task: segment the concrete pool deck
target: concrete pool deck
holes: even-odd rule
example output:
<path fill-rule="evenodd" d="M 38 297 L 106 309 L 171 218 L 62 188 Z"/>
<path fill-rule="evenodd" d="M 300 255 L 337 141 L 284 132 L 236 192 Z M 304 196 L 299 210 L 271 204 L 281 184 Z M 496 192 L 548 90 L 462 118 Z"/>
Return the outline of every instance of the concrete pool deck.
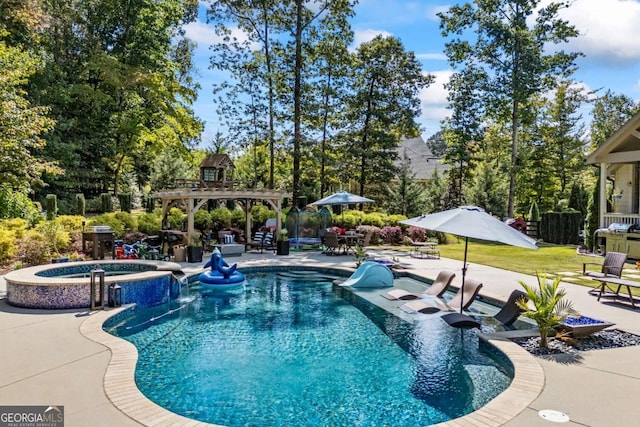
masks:
<path fill-rule="evenodd" d="M 45 310 L 21 309 L 9 306 L 3 298 L 0 302 L 0 405 L 64 405 L 66 426 L 126 426 L 142 425 L 115 407 L 105 390 L 105 378 L 113 350 L 86 337 L 80 331 L 108 313 L 83 310 Z M 538 417 L 538 410 L 546 409 L 561 411 L 570 417 L 569 426 L 628 426 L 635 417 L 634 404 L 636 391 L 640 389 L 640 346 L 616 349 L 581 352 L 576 356 L 530 357 L 544 370 L 544 389 L 513 418 L 501 424 L 508 426 L 541 426 L 555 424 Z M 640 335 L 640 310 L 635 311 L 626 305 L 597 302 L 595 297 L 588 294 L 585 287 L 562 282 L 576 309 L 586 315 L 616 323 L 616 327 Z M 291 264 L 354 267 L 351 256 L 328 257 L 313 251 L 292 253 L 288 256 L 275 256 L 270 253 L 247 253 L 239 257 L 229 257 L 228 262 L 238 262 L 240 266 Z M 536 284 L 535 277 L 470 263 L 467 275 L 485 283 L 481 294 L 504 300 L 520 281 Z M 460 271 L 463 262 L 449 259 L 414 259 L 398 252 L 370 251 L 374 256 L 400 256 L 401 264 L 410 272 L 432 278 L 442 269 Z M 140 419 L 147 425 L 205 425 L 192 420 L 161 418 L 153 408 L 143 408 L 135 396 L 129 396 L 132 408 L 140 407 Z M 498 425 L 494 422 L 484 424 L 478 419 L 467 421 L 463 419 L 450 421 L 447 425 Z M 184 264 L 185 273 L 199 271 L 202 264 Z M 0 277 L 0 299 L 5 290 L 4 282 Z M 132 365 L 136 362 L 126 358 L 120 363 Z M 459 284 L 457 276 L 454 285 Z"/>

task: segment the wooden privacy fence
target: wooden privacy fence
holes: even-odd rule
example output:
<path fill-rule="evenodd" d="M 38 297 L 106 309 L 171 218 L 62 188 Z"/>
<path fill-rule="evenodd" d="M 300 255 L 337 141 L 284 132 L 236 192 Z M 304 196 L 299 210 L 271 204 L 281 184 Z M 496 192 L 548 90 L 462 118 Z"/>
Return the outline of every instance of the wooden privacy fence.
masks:
<path fill-rule="evenodd" d="M 543 241 L 550 243 L 563 244 L 580 244 L 579 232 L 582 224 L 582 216 L 580 212 L 551 212 L 542 214 L 542 220 L 540 226 L 539 234 Z"/>

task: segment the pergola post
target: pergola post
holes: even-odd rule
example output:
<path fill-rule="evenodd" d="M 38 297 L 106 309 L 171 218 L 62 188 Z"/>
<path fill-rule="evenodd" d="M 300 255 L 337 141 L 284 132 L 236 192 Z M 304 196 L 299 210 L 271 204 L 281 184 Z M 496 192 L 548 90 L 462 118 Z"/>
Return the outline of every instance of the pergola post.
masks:
<path fill-rule="evenodd" d="M 607 200 L 606 196 L 607 192 L 606 190 L 607 180 L 608 167 L 606 163 L 602 162 L 600 165 L 600 180 L 599 203 L 599 227 L 606 227 L 604 216 L 607 211 Z"/>

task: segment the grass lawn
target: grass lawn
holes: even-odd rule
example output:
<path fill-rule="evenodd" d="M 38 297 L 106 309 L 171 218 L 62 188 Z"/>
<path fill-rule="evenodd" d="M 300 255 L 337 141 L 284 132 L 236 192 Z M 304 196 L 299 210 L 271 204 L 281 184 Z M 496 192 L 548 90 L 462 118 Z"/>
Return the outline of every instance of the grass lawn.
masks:
<path fill-rule="evenodd" d="M 469 240 L 467 262 L 475 263 L 532 275 L 539 273 L 544 273 L 550 276 L 561 274 L 565 281 L 590 287 L 597 285 L 593 280 L 580 278 L 584 262 L 602 264 L 604 258 L 577 254 L 576 246 L 538 243 L 539 249 L 535 250 L 489 242 Z M 449 236 L 449 243 L 437 245 L 442 257 L 459 260 L 463 260 L 464 254 L 464 239 L 459 239 L 454 236 Z M 632 270 L 636 267 L 634 261 L 628 261 L 626 270 Z M 590 266 L 590 270 L 599 271 L 599 266 Z M 635 288 L 633 293 L 640 294 Z M 571 275 L 564 273 L 575 273 Z"/>

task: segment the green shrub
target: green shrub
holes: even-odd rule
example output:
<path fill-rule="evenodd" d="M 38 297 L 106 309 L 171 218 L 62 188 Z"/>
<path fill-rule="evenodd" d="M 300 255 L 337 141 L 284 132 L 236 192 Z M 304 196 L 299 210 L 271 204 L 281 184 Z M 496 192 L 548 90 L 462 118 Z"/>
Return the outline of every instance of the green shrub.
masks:
<path fill-rule="evenodd" d="M 183 230 L 186 216 L 179 208 L 174 207 L 169 210 L 169 212 L 167 216 L 167 220 L 169 228 L 174 229 Z"/>
<path fill-rule="evenodd" d="M 74 195 L 74 207 L 73 212 L 75 215 L 84 216 L 86 212 L 86 203 L 85 199 L 84 194 L 80 193 L 78 193 Z"/>
<path fill-rule="evenodd" d="M 363 219 L 363 224 L 378 227 L 380 228 L 387 224 L 385 222 L 381 214 L 376 212 L 372 212 L 374 213 L 366 213 Z"/>
<path fill-rule="evenodd" d="M 15 191 L 7 184 L 2 184 L 0 187 L 0 219 L 22 218 L 28 221 L 30 225 L 37 223 L 41 217 L 40 211 L 30 199 L 26 193 Z"/>
<path fill-rule="evenodd" d="M 48 244 L 49 252 L 53 254 L 59 253 L 67 249 L 71 241 L 70 233 L 66 231 L 62 225 L 54 221 L 46 221 L 38 224 L 34 229 L 41 234 L 44 238 L 45 243 Z"/>
<path fill-rule="evenodd" d="M 112 230 L 115 234 L 116 239 L 122 239 L 124 232 L 124 225 L 116 218 L 115 214 L 111 213 L 106 213 L 91 218 L 87 224 L 87 226 L 110 226 Z"/>
<path fill-rule="evenodd" d="M 230 210 L 225 207 L 221 207 L 215 209 L 211 211 L 211 218 L 214 224 L 217 224 L 219 228 L 228 228 L 232 226 L 232 214 Z"/>
<path fill-rule="evenodd" d="M 57 202 L 57 196 L 54 194 L 47 194 L 45 200 L 45 204 L 46 216 L 47 220 L 53 220 L 56 216 L 58 211 Z"/>
<path fill-rule="evenodd" d="M 27 230 L 28 225 L 26 220 L 21 218 L 14 218 L 12 219 L 0 220 L 0 228 L 6 230 L 11 231 L 16 239 L 22 239 L 26 230 Z"/>
<path fill-rule="evenodd" d="M 244 211 L 240 209 L 234 209 L 231 213 L 231 219 L 232 227 L 237 227 L 244 228 L 244 225 L 246 221 L 246 217 Z"/>
<path fill-rule="evenodd" d="M 14 232 L 6 229 L 0 229 L 0 261 L 5 261 L 11 259 L 15 255 L 16 241 Z"/>
<path fill-rule="evenodd" d="M 212 222 L 211 216 L 207 210 L 203 209 L 200 209 L 194 213 L 194 226 L 197 230 L 203 231 L 211 228 Z"/>
<path fill-rule="evenodd" d="M 112 197 L 110 193 L 104 193 L 100 195 L 100 212 L 104 213 L 108 213 L 113 212 L 113 201 Z"/>
<path fill-rule="evenodd" d="M 406 220 L 408 218 L 404 215 L 401 215 L 395 214 L 393 215 L 386 215 L 386 217 L 384 220 L 386 225 L 391 225 L 395 226 L 400 224 L 400 221 Z"/>
<path fill-rule="evenodd" d="M 162 228 L 162 220 L 161 216 L 159 212 L 152 213 L 145 213 L 141 215 L 137 218 L 138 226 L 139 231 L 148 235 L 159 235 Z"/>
<path fill-rule="evenodd" d="M 132 209 L 132 198 L 131 194 L 127 193 L 119 193 L 118 196 L 121 211 L 125 212 L 130 213 Z"/>
<path fill-rule="evenodd" d="M 113 214 L 117 220 L 121 222 L 125 231 L 134 231 L 138 230 L 138 224 L 136 218 L 131 214 L 127 212 L 117 212 Z"/>
<path fill-rule="evenodd" d="M 20 251 L 22 255 L 22 259 L 23 263 L 30 266 L 48 263 L 51 257 L 49 248 L 42 235 L 34 230 L 30 230 L 22 241 L 20 247 Z"/>
<path fill-rule="evenodd" d="M 70 233 L 78 232 L 82 230 L 82 221 L 85 221 L 85 218 L 83 216 L 75 215 L 62 215 L 57 217 L 55 221 L 62 226 L 64 230 Z"/>
<path fill-rule="evenodd" d="M 275 212 L 274 212 L 267 207 L 263 205 L 256 205 L 251 208 L 251 218 L 252 224 L 256 225 L 260 225 L 260 226 L 265 224 L 267 219 L 272 218 L 276 216 Z"/>

